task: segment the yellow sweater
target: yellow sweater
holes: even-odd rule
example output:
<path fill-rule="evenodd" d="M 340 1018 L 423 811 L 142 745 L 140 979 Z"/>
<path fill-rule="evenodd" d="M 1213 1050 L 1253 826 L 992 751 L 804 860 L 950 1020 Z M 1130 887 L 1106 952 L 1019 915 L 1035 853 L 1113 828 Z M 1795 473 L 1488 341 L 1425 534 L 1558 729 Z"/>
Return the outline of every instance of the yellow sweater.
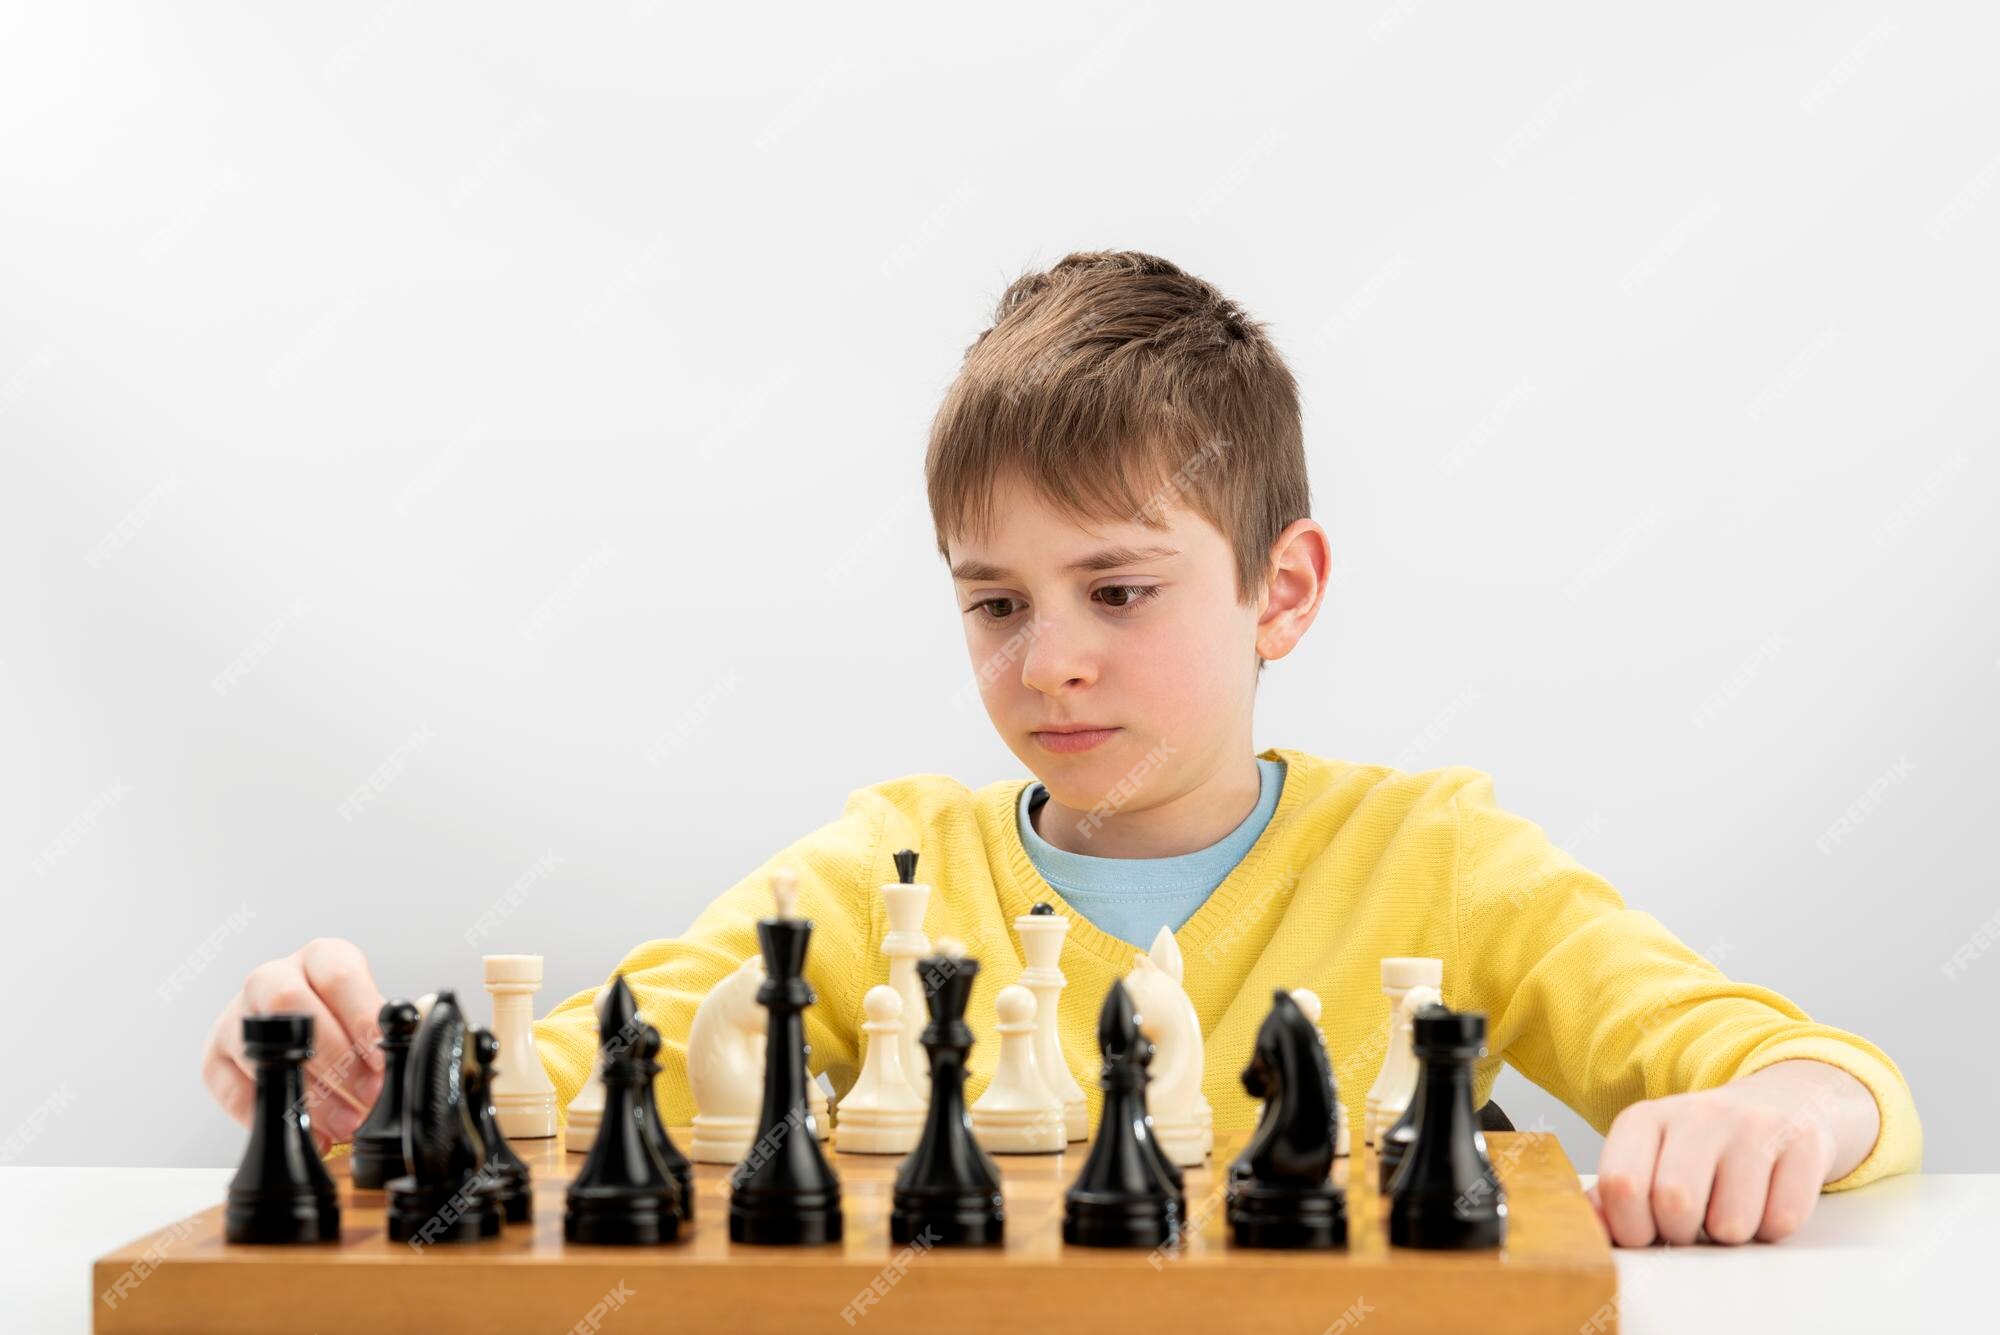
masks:
<path fill-rule="evenodd" d="M 1919 1167 L 1923 1135 L 1912 1097 L 1897 1067 L 1871 1042 L 1820 1023 L 1773 990 L 1731 980 L 1551 842 L 1538 826 L 1495 805 L 1489 776 L 1462 766 L 1411 774 L 1275 748 L 1262 754 L 1288 765 L 1278 809 L 1246 857 L 1176 934 L 1206 1045 L 1204 1089 L 1218 1132 L 1253 1127 L 1258 1109 L 1238 1081 L 1275 988 L 1311 987 L 1324 1001 L 1321 1025 L 1350 1127 L 1356 1127 L 1382 1060 L 1387 1011 L 1378 964 L 1387 955 L 1441 958 L 1447 1006 L 1487 1014 L 1489 1055 L 1476 1068 L 1475 1101 L 1485 1102 L 1503 1059 L 1603 1130 L 1630 1102 L 1713 1087 L 1781 1060 L 1805 1057 L 1844 1068 L 1874 1093 L 1882 1129 L 1869 1155 L 1830 1191 Z M 968 1018 L 977 1040 L 969 1059 L 968 1098 L 984 1090 L 997 1056 L 994 995 L 1023 969 L 1024 954 L 1011 922 L 1041 899 L 1070 917 L 1059 1018 L 1064 1051 L 1097 1116 L 1095 1021 L 1108 986 L 1129 971 L 1139 946 L 1109 936 L 1075 913 L 1037 873 L 1020 839 L 1016 813 L 1024 779 L 972 789 L 941 775 L 914 775 L 853 792 L 841 817 L 781 851 L 706 908 L 682 936 L 642 944 L 618 965 L 664 1042 L 657 1092 L 666 1122 L 685 1126 L 693 1116 L 684 1047 L 696 1008 L 708 989 L 757 950 L 754 921 L 771 913 L 770 872 L 783 865 L 799 872 L 800 913 L 815 922 L 807 973 L 818 1000 L 805 1014 L 813 1065 L 845 1091 L 859 1068 L 861 998 L 887 977 L 882 883 L 895 880 L 891 853 L 906 846 L 921 853 L 917 880 L 933 886 L 924 926 L 931 937 L 956 936 L 981 963 Z M 595 1051 L 593 991 L 571 996 L 535 1026 L 539 1049 L 564 1105 L 582 1085 Z"/>

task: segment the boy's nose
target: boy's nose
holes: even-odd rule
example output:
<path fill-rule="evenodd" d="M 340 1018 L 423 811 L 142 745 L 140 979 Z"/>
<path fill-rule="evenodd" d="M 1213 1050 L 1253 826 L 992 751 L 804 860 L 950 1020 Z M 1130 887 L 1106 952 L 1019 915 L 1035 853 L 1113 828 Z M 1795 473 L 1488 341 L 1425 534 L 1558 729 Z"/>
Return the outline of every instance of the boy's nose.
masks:
<path fill-rule="evenodd" d="M 1022 658 L 1022 681 L 1025 686 L 1042 693 L 1053 694 L 1093 683 L 1097 678 L 1096 653 L 1092 647 L 1054 621 L 1045 618 L 1036 623 L 1036 632 Z"/>

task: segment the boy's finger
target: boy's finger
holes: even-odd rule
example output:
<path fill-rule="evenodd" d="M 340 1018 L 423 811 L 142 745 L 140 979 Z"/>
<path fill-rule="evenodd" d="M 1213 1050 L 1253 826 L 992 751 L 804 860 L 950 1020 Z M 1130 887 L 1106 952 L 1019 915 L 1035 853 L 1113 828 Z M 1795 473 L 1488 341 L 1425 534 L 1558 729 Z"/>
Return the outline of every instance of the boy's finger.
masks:
<path fill-rule="evenodd" d="M 378 1014 L 384 1000 L 359 949 L 344 941 L 324 939 L 311 942 L 300 953 L 302 969 L 311 988 L 338 1020 L 352 1042 L 360 1045 L 359 1059 L 372 1070 L 382 1070 L 383 1057 L 375 1045 L 380 1037 Z"/>
<path fill-rule="evenodd" d="M 1755 1140 L 1738 1139 L 1725 1150 L 1715 1172 L 1714 1184 L 1705 1219 L 1705 1228 L 1710 1239 L 1718 1244 L 1733 1245 L 1746 1242 L 1755 1236 L 1765 1217 L 1774 1171 L 1773 1155 Z"/>
<path fill-rule="evenodd" d="M 1670 1245 L 1692 1245 L 1698 1237 L 1714 1185 L 1717 1164 L 1727 1143 L 1726 1134 L 1720 1127 L 1690 1115 L 1666 1119 L 1652 1189 L 1652 1204 L 1657 1233 Z"/>
<path fill-rule="evenodd" d="M 1650 1200 L 1654 1169 L 1661 1138 L 1661 1128 L 1657 1113 L 1642 1104 L 1631 1105 L 1615 1119 L 1600 1153 L 1597 1188 L 1614 1246 L 1640 1247 L 1650 1245 L 1657 1235 Z"/>
<path fill-rule="evenodd" d="M 1796 1140 L 1782 1151 L 1772 1175 L 1762 1221 L 1756 1235 L 1762 1241 L 1778 1241 L 1796 1231 L 1812 1213 L 1823 1183 L 1824 1166 L 1808 1145 Z"/>

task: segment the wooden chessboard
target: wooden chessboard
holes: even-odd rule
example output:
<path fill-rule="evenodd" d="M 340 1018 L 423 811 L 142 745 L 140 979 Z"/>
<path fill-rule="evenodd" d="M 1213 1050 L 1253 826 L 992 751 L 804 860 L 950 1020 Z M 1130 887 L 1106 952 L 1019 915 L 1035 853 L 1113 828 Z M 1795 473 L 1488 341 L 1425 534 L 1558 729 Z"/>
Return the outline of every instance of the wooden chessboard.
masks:
<path fill-rule="evenodd" d="M 1000 1156 L 1007 1215 L 1004 1248 L 908 1250 L 888 1241 L 888 1211 L 898 1157 L 833 1155 L 846 1209 L 844 1241 L 814 1249 L 732 1245 L 727 1234 L 727 1168 L 698 1164 L 696 1224 L 680 1244 L 653 1248 L 577 1247 L 562 1241 L 563 1189 L 583 1158 L 562 1153 L 560 1139 L 515 1142 L 534 1174 L 535 1219 L 489 1241 L 416 1250 L 385 1238 L 383 1193 L 353 1190 L 342 1159 L 332 1164 L 344 1207 L 340 1244 L 310 1247 L 233 1247 L 223 1244 L 221 1204 L 98 1259 L 92 1277 L 97 1332 L 407 1332 L 714 1331 L 1020 1332 L 1307 1331 L 1538 1333 L 1617 1330 L 1614 1259 L 1564 1150 L 1550 1133 L 1491 1133 L 1486 1139 L 1509 1200 L 1509 1245 L 1498 1253 L 1441 1253 L 1391 1249 L 1371 1151 L 1338 1163 L 1335 1177 L 1349 1188 L 1350 1246 L 1344 1251 L 1301 1253 L 1234 1248 L 1223 1212 L 1221 1177 L 1245 1136 L 1219 1136 L 1211 1165 L 1184 1174 L 1192 1228 L 1178 1252 L 1119 1251 L 1067 1246 L 1060 1238 L 1064 1191 L 1083 1163 L 1081 1143 L 1060 1156 Z"/>

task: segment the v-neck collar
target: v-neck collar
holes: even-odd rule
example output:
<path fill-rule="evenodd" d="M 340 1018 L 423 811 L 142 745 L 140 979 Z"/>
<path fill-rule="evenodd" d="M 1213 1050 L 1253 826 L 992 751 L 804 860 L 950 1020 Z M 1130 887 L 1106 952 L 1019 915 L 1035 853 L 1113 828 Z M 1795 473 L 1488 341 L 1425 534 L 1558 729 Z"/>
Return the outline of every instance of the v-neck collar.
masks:
<path fill-rule="evenodd" d="M 1021 795 L 1033 779 L 993 784 L 982 792 L 990 839 L 998 839 L 1003 856 L 995 865 L 1009 873 L 995 882 L 1008 920 L 1026 913 L 1035 901 L 1047 902 L 1070 919 L 1068 940 L 1120 970 L 1130 967 L 1133 955 L 1146 946 L 1127 942 L 1098 928 L 1066 901 L 1035 867 L 1019 834 L 1018 815 Z M 1323 768 L 1317 758 L 1289 749 L 1272 747 L 1258 754 L 1259 759 L 1282 760 L 1287 767 L 1276 810 L 1246 854 L 1189 919 L 1172 935 L 1185 953 L 1199 950 L 1235 920 L 1242 904 L 1273 874 L 1274 848 L 1294 814 L 1323 777 Z"/>

